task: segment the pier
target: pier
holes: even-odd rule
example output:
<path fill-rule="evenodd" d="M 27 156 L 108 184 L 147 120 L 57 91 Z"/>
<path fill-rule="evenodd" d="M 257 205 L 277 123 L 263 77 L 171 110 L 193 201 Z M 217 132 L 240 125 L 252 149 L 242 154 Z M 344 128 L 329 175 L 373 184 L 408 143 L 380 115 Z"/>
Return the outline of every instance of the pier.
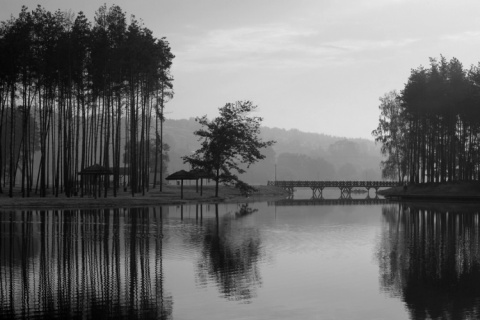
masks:
<path fill-rule="evenodd" d="M 402 185 L 396 181 L 268 181 L 268 185 L 280 187 L 286 190 L 290 193 L 293 193 L 296 188 L 310 188 L 313 194 L 313 198 L 323 198 L 323 189 L 328 188 L 339 188 L 341 192 L 341 198 L 351 198 L 351 194 L 353 189 L 365 188 L 369 193 L 370 189 L 375 189 L 375 194 L 381 188 L 388 188 Z"/>

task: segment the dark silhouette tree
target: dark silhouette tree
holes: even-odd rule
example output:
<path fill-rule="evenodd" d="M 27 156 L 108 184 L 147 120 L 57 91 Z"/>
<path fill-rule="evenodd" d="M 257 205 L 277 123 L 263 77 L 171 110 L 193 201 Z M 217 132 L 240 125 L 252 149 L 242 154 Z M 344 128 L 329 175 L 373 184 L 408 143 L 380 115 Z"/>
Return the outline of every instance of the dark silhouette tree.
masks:
<path fill-rule="evenodd" d="M 0 24 L 0 189 L 7 186 L 11 197 L 19 174 L 23 196 L 29 196 L 36 178 L 35 193 L 39 190 L 41 196 L 45 196 L 49 187 L 56 196 L 64 192 L 66 196 L 75 194 L 79 181 L 78 172 L 94 164 L 114 169 L 113 190 L 115 195 L 120 183 L 119 172 L 122 150 L 129 141 L 134 141 L 131 147 L 129 174 L 131 178 L 132 195 L 139 190 L 148 190 L 148 177 L 150 137 L 152 124 L 162 117 L 165 104 L 173 96 L 171 76 L 169 70 L 174 57 L 165 38 L 158 39 L 153 36 L 152 32 L 132 17 L 129 25 L 125 14 L 118 5 L 107 8 L 104 4 L 96 12 L 93 24 L 88 21 L 81 11 L 76 17 L 70 12 L 49 12 L 40 6 L 30 12 L 24 6 L 18 16 Z M 40 152 L 36 153 L 38 143 Z"/>
<path fill-rule="evenodd" d="M 442 55 L 439 60 L 431 58 L 429 68 L 420 67 L 412 70 L 409 78 L 404 88 L 397 97 L 386 95 L 380 107 L 381 114 L 378 128 L 372 132 L 378 142 L 382 142 L 382 151 L 387 158 L 384 164 L 386 170 L 401 173 L 399 177 L 406 176 L 411 183 L 440 182 L 462 180 L 480 180 L 480 151 L 479 146 L 480 130 L 480 112 L 478 107 L 480 100 L 479 68 L 475 66 L 466 71 L 458 59 L 453 58 L 448 62 Z"/>
<path fill-rule="evenodd" d="M 260 152 L 260 149 L 273 145 L 275 141 L 264 141 L 259 137 L 262 118 L 249 116 L 257 107 L 249 101 L 239 101 L 234 103 L 228 103 L 223 107 L 219 108 L 220 115 L 211 121 L 205 116 L 196 119 L 203 127 L 193 133 L 199 137 L 202 146 L 190 156 L 183 156 L 183 161 L 191 164 L 194 169 L 198 168 L 214 173 L 216 185 L 215 190 L 215 196 L 218 197 L 218 187 L 220 182 L 234 185 L 247 193 L 255 189 L 242 181 L 232 171 L 239 173 L 246 172 L 239 165 L 244 164 L 248 166 L 266 157 Z"/>
<path fill-rule="evenodd" d="M 391 91 L 379 99 L 381 103 L 379 107 L 381 113 L 377 129 L 372 132 L 376 142 L 381 142 L 381 151 L 384 156 L 388 156 L 386 160 L 382 161 L 382 176 L 385 178 L 397 178 L 399 182 L 403 182 L 406 174 L 406 165 L 405 161 L 406 145 L 405 140 L 407 127 L 402 115 L 402 108 L 399 95 L 396 91 Z"/>

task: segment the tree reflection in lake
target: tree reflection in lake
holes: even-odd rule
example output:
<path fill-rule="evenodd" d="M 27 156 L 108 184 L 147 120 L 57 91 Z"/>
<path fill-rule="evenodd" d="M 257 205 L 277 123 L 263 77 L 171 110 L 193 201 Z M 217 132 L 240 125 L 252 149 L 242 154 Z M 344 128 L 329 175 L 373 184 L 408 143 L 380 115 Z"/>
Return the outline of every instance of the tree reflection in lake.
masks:
<path fill-rule="evenodd" d="M 0 213 L 0 318 L 81 318 L 85 319 L 100 318 L 133 319 L 147 318 L 170 319 L 173 306 L 172 297 L 163 291 L 162 245 L 162 208 L 154 209 L 143 208 L 124 210 L 120 209 L 47 211 L 13 211 Z"/>
<path fill-rule="evenodd" d="M 246 204 L 244 204 L 240 205 L 239 209 L 236 213 L 235 211 L 235 215 L 237 218 L 241 218 L 249 215 L 254 213 L 258 211 L 258 209 L 251 208 L 247 202 Z"/>
<path fill-rule="evenodd" d="M 217 284 L 218 288 L 223 296 L 229 300 L 241 301 L 248 304 L 256 295 L 256 290 L 261 284 L 261 279 L 258 262 L 261 261 L 262 251 L 260 235 L 258 229 L 254 227 L 248 228 L 237 225 L 232 217 L 227 215 L 219 219 L 218 208 L 218 204 L 215 204 L 215 220 L 210 220 L 205 223 L 205 229 L 202 241 L 201 258 L 197 266 L 197 276 L 201 285 L 206 285 L 209 279 L 213 279 Z M 242 205 L 235 214 L 236 219 L 240 219 L 257 210 L 248 207 L 248 205 Z"/>
<path fill-rule="evenodd" d="M 413 319 L 463 319 L 466 315 L 477 319 L 480 315 L 480 234 L 479 225 L 480 215 L 477 207 L 464 207 L 460 205 L 433 209 L 429 206 L 399 204 L 384 207 L 382 211 L 385 226 L 377 252 L 380 269 L 380 285 L 383 290 L 401 298 L 406 305 Z"/>

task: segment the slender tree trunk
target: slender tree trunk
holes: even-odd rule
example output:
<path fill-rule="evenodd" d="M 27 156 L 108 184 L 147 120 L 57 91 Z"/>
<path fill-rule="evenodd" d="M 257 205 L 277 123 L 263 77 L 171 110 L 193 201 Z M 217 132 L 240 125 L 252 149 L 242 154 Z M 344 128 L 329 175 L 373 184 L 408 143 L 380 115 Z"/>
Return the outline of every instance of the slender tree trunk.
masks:
<path fill-rule="evenodd" d="M 162 84 L 161 98 L 160 113 L 160 150 L 161 148 L 160 155 L 160 180 L 159 182 L 160 192 L 163 192 L 163 173 L 164 169 L 163 156 L 163 132 L 164 112 L 164 85 Z"/>
<path fill-rule="evenodd" d="M 215 197 L 218 197 L 219 189 L 219 179 L 220 169 L 218 168 L 216 168 L 216 178 L 215 193 Z"/>
<path fill-rule="evenodd" d="M 13 197 L 14 175 L 14 141 L 15 135 L 14 137 L 15 119 L 15 92 L 16 90 L 15 83 L 11 83 L 10 112 L 10 144 L 9 148 L 10 152 L 9 183 L 9 197 Z"/>
<path fill-rule="evenodd" d="M 5 172 L 4 163 L 5 165 L 4 156 L 4 145 L 6 145 L 3 140 L 1 136 L 6 137 L 6 134 L 3 134 L 4 126 L 4 119 L 6 122 L 5 111 L 5 107 L 7 99 L 8 93 L 9 92 L 4 92 L 5 97 L 4 99 L 2 95 L 0 95 L 0 109 L 0 162 L 0 194 L 3 194 L 3 186 L 5 182 L 5 178 L 4 174 Z"/>
<path fill-rule="evenodd" d="M 153 184 L 152 189 L 155 189 L 157 180 L 158 160 L 159 141 L 158 122 L 158 105 L 156 106 L 155 123 L 155 150 L 154 171 Z"/>

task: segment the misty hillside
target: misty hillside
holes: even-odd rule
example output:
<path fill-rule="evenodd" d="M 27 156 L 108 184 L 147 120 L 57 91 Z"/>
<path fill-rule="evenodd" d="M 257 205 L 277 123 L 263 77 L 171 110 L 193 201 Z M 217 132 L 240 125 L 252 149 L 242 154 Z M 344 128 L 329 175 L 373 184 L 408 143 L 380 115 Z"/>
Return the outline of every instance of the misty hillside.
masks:
<path fill-rule="evenodd" d="M 253 184 L 265 184 L 269 180 L 275 180 L 275 164 L 276 166 L 276 180 L 381 180 L 381 171 L 379 167 L 381 159 L 380 147 L 370 140 L 364 139 L 353 139 L 314 133 L 308 133 L 295 129 L 288 130 L 284 129 L 263 127 L 260 134 L 264 140 L 275 140 L 273 147 L 264 150 L 266 158 L 262 161 L 251 166 L 242 177 L 246 182 Z M 193 153 L 200 145 L 193 132 L 201 127 L 195 121 L 193 117 L 189 119 L 175 120 L 168 119 L 164 124 L 164 132 L 165 142 L 170 145 L 168 172 L 172 173 L 182 169 L 191 169 L 182 161 L 181 156 Z"/>

